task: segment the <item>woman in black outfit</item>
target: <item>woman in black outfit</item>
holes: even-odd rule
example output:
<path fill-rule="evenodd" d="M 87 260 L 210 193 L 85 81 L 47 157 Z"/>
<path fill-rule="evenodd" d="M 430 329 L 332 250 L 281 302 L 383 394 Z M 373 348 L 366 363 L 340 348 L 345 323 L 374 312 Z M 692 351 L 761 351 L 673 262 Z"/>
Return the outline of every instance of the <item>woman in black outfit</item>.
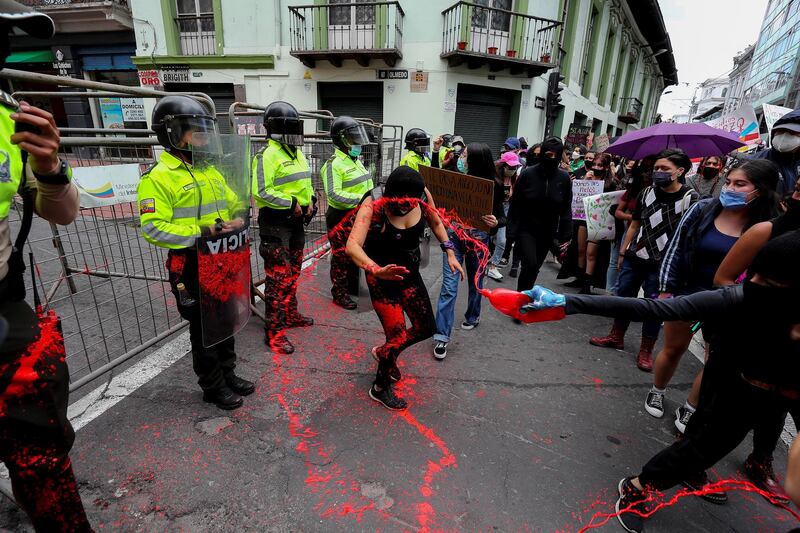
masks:
<path fill-rule="evenodd" d="M 511 235 L 515 242 L 516 250 L 521 259 L 522 267 L 517 286 L 518 290 L 530 289 L 535 283 L 540 269 L 548 252 L 556 245 L 566 250 L 572 235 L 572 186 L 568 173 L 558 168 L 563 154 L 563 143 L 558 137 L 550 137 L 542 143 L 539 163 L 525 169 L 516 182 L 509 209 L 507 234 Z"/>
<path fill-rule="evenodd" d="M 378 362 L 376 377 L 369 393 L 371 398 L 391 410 L 401 410 L 407 407 L 407 402 L 394 394 L 391 384 L 400 380 L 401 375 L 396 363 L 399 355 L 404 349 L 433 335 L 435 324 L 429 296 L 419 271 L 420 259 L 419 244 L 426 222 L 446 253 L 451 271 L 465 275 L 457 260 L 443 224 L 436 212 L 434 202 L 419 173 L 409 167 L 403 166 L 395 169 L 389 177 L 383 190 L 379 187 L 367 195 L 359 208 L 346 248 L 348 254 L 358 267 L 364 269 L 373 305 L 384 329 L 387 342 L 372 349 L 372 354 Z M 410 318 L 411 327 L 407 329 L 404 314 Z"/>

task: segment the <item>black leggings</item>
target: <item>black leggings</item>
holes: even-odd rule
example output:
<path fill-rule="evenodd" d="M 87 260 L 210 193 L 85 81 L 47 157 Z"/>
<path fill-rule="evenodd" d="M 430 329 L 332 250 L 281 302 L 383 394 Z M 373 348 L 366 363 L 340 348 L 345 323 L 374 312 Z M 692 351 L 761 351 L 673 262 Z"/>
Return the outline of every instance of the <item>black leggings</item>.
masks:
<path fill-rule="evenodd" d="M 521 271 L 519 275 L 517 286 L 517 290 L 520 291 L 531 289 L 535 284 L 541 267 L 552 245 L 553 239 L 553 235 L 537 235 L 524 231 L 519 231 L 515 240 L 515 258 L 518 253 L 521 260 Z"/>
<path fill-rule="evenodd" d="M 400 353 L 408 347 L 432 336 L 435 330 L 434 316 L 428 293 L 418 269 L 411 270 L 402 281 L 388 281 L 378 279 L 371 275 L 366 276 L 373 306 L 383 327 L 386 339 L 385 343 L 376 349 L 379 362 L 374 384 L 382 388 L 390 386 L 389 371 L 395 367 Z M 408 316 L 412 326 L 407 329 L 404 314 Z"/>

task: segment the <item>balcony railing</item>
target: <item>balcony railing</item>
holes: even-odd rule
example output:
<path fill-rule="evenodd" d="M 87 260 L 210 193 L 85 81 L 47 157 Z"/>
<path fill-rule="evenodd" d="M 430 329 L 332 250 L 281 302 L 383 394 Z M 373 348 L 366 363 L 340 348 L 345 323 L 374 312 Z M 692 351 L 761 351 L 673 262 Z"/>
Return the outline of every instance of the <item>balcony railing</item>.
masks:
<path fill-rule="evenodd" d="M 444 11 L 443 46 L 441 57 L 447 58 L 452 67 L 466 62 L 469 67 L 474 68 L 486 64 L 494 71 L 510 68 L 513 73 L 527 71 L 530 76 L 540 75 L 547 70 L 557 66 L 559 59 L 553 56 L 557 49 L 556 30 L 561 24 L 557 21 L 464 1 L 460 1 Z"/>
<path fill-rule="evenodd" d="M 359 2 L 355 1 L 348 3 L 332 3 L 316 5 L 290 6 L 290 54 L 299 59 L 307 66 L 313 67 L 316 60 L 327 60 L 336 66 L 341 66 L 342 59 L 355 59 L 361 66 L 368 66 L 371 58 L 381 58 L 392 67 L 401 56 L 404 12 L 398 1 Z"/>
<path fill-rule="evenodd" d="M 620 102 L 620 108 L 619 121 L 628 124 L 638 123 L 641 117 L 643 107 L 643 103 L 637 98 L 622 98 Z"/>
<path fill-rule="evenodd" d="M 217 55 L 216 45 L 214 14 L 209 15 L 193 16 L 180 16 L 175 19 L 178 29 L 181 51 L 182 55 L 196 56 Z"/>

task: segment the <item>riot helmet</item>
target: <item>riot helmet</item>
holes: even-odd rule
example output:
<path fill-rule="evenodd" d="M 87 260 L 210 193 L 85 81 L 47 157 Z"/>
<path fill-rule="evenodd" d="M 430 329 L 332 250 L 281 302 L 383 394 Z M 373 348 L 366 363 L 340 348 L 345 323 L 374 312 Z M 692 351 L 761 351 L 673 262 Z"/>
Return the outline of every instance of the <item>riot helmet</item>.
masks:
<path fill-rule="evenodd" d="M 55 35 L 55 23 L 48 15 L 36 11 L 18 2 L 11 0 L 0 0 L 0 48 L 0 69 L 4 68 L 6 59 L 11 54 L 10 39 L 11 28 L 17 28 L 27 34 L 38 39 L 49 40 Z"/>
<path fill-rule="evenodd" d="M 442 146 L 446 148 L 451 148 L 454 135 L 450 134 L 444 134 L 440 137 L 442 137 Z"/>
<path fill-rule="evenodd" d="M 412 128 L 405 134 L 405 143 L 407 150 L 416 152 L 421 155 L 425 154 L 426 152 L 430 150 L 431 142 L 430 137 L 422 128 Z"/>
<path fill-rule="evenodd" d="M 303 132 L 303 123 L 296 108 L 287 102 L 277 101 L 272 103 L 266 108 L 263 121 L 266 131 L 267 137 L 285 145 L 298 147 L 302 146 L 304 141 Z"/>
<path fill-rule="evenodd" d="M 347 116 L 340 116 L 335 119 L 331 125 L 330 133 L 333 144 L 341 151 L 353 157 L 358 157 L 361 152 L 361 147 L 370 143 L 370 139 L 364 126 L 351 117 Z"/>
<path fill-rule="evenodd" d="M 156 133 L 159 143 L 169 151 L 177 151 L 187 157 L 191 156 L 191 152 L 198 139 L 204 136 L 217 136 L 217 121 L 203 104 L 191 97 L 182 95 L 172 95 L 160 99 L 154 108 L 152 116 L 152 128 Z"/>

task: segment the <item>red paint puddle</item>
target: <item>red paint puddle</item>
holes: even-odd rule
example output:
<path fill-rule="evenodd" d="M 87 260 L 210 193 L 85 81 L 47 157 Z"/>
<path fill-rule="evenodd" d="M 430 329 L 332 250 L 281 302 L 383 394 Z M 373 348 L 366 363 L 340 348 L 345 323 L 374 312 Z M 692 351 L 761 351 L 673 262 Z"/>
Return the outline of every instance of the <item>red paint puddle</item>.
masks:
<path fill-rule="evenodd" d="M 594 377 L 592 378 L 591 379 L 595 386 L 595 390 L 600 393 L 602 389 L 601 387 L 603 380 L 599 378 L 595 377 Z"/>

